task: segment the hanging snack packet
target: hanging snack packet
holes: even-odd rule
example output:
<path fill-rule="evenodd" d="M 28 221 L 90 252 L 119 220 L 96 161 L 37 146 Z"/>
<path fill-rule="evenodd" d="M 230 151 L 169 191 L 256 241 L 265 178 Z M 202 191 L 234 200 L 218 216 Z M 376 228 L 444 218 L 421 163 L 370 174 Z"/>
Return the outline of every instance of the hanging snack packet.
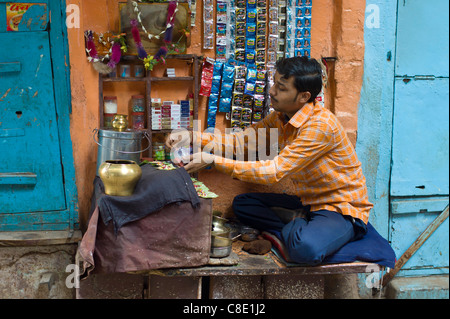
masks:
<path fill-rule="evenodd" d="M 237 106 L 242 107 L 243 105 L 243 94 L 239 93 L 233 93 L 233 102 L 232 100 L 233 106 Z"/>
<path fill-rule="evenodd" d="M 221 79 L 222 75 L 223 63 L 215 60 L 214 66 L 213 75 L 212 79 L 211 92 L 209 97 L 208 106 L 207 127 L 215 127 L 216 116 L 218 105 L 218 99 L 219 99 Z"/>
<path fill-rule="evenodd" d="M 234 83 L 234 92 L 240 93 L 244 93 L 245 87 L 245 80 L 243 79 L 236 79 Z"/>
<path fill-rule="evenodd" d="M 264 102 L 265 98 L 264 95 L 256 95 L 255 93 L 254 100 L 254 105 L 253 109 L 255 110 L 262 111 L 264 107 Z"/>
<path fill-rule="evenodd" d="M 211 92 L 212 79 L 213 75 L 214 65 L 214 60 L 211 60 L 213 59 L 207 57 L 203 62 L 202 67 L 201 85 L 200 89 L 199 94 L 203 96 L 209 96 Z"/>
<path fill-rule="evenodd" d="M 252 109 L 250 108 L 243 108 L 242 111 L 241 118 L 242 122 L 251 122 L 252 116 Z"/>
<path fill-rule="evenodd" d="M 231 120 L 240 121 L 241 119 L 242 109 L 241 107 L 233 106 L 232 109 L 231 116 Z"/>
<path fill-rule="evenodd" d="M 222 76 L 221 93 L 220 92 L 221 97 L 219 103 L 219 112 L 230 112 L 231 108 L 232 92 L 234 79 L 235 69 L 236 68 L 232 65 L 228 63 L 224 65 L 223 70 Z"/>
<path fill-rule="evenodd" d="M 246 78 L 246 88 L 245 86 L 244 94 L 250 95 L 253 96 L 255 87 L 256 77 L 257 71 L 256 66 L 248 66 Z"/>
<path fill-rule="evenodd" d="M 218 94 L 214 93 L 214 95 L 212 92 L 209 98 L 208 109 L 207 124 L 207 128 L 214 127 L 215 127 L 216 118 L 218 99 Z"/>

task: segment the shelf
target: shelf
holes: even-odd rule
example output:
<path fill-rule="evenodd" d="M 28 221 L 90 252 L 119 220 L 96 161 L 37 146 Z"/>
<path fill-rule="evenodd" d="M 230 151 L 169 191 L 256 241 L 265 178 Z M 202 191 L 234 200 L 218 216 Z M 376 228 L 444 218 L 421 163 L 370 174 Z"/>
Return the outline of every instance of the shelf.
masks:
<path fill-rule="evenodd" d="M 159 133 L 170 133 L 174 131 L 175 130 L 184 130 L 191 131 L 194 129 L 190 128 L 186 128 L 180 127 L 182 128 L 172 129 L 162 129 L 160 130 L 152 129 L 152 131 L 154 134 Z"/>
<path fill-rule="evenodd" d="M 168 55 L 165 60 L 172 59 L 184 60 L 189 72 L 184 72 L 179 74 L 193 74 L 190 76 L 179 76 L 173 77 L 161 76 L 157 77 L 148 72 L 148 74 L 144 77 L 137 78 L 133 77 L 128 78 L 99 76 L 99 115 L 100 127 L 103 127 L 104 118 L 103 115 L 103 84 L 107 82 L 112 83 L 123 82 L 139 82 L 145 84 L 146 108 L 146 121 L 148 126 L 151 125 L 152 119 L 151 103 L 150 98 L 152 95 L 152 84 L 155 84 L 155 88 L 161 88 L 161 85 L 156 85 L 157 82 L 169 83 L 170 82 L 183 82 L 190 83 L 192 87 L 193 99 L 193 119 L 198 120 L 199 89 L 200 65 L 199 66 L 200 56 L 189 54 L 185 54 L 183 55 Z M 142 155 L 145 157 L 151 157 L 151 148 L 152 134 L 157 134 L 170 133 L 174 130 L 170 129 L 153 130 L 151 127 L 140 130 L 148 133 L 150 143 L 149 147 L 150 151 Z M 184 128 L 192 132 L 193 128 Z"/>
<path fill-rule="evenodd" d="M 147 79 L 153 82 L 164 81 L 193 81 L 195 77 L 191 76 L 186 76 L 184 77 L 152 77 L 132 78 L 134 77 L 126 78 L 103 78 L 104 83 L 105 82 L 143 82 L 147 81 Z"/>
<path fill-rule="evenodd" d="M 192 76 L 188 76 L 184 77 L 150 77 L 150 80 L 153 81 L 193 81 L 194 79 L 194 77 Z"/>
<path fill-rule="evenodd" d="M 114 78 L 108 78 L 106 77 L 102 79 L 105 82 L 145 82 L 147 78 L 145 77 L 137 78 L 133 77 L 127 78 L 118 78 L 120 77 Z"/>

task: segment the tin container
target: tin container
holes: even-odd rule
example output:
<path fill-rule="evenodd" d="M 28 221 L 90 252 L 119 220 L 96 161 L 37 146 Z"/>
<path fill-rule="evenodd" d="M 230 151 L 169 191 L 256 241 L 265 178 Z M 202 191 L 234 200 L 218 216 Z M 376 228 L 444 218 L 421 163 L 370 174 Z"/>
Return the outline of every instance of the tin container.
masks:
<path fill-rule="evenodd" d="M 149 141 L 149 138 L 146 132 L 130 130 L 127 130 L 123 132 L 119 132 L 114 130 L 95 129 L 93 138 L 96 144 L 98 144 L 97 167 L 97 173 L 100 165 L 107 160 L 130 160 L 140 164 L 140 154 L 149 148 L 142 150 L 142 140 L 145 136 Z M 97 140 L 95 139 L 95 135 L 97 135 Z"/>

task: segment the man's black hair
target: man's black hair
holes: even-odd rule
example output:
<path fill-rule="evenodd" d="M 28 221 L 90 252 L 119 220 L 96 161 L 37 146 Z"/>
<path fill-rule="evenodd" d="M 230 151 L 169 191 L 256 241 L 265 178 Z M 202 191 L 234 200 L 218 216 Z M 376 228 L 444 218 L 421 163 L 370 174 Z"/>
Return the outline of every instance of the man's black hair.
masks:
<path fill-rule="evenodd" d="M 283 78 L 287 79 L 294 75 L 294 84 L 298 92 L 311 92 L 311 97 L 307 102 L 313 102 L 322 89 L 322 66 L 314 59 L 302 56 L 302 57 L 283 58 L 277 61 L 276 68 L 279 74 L 281 74 Z"/>

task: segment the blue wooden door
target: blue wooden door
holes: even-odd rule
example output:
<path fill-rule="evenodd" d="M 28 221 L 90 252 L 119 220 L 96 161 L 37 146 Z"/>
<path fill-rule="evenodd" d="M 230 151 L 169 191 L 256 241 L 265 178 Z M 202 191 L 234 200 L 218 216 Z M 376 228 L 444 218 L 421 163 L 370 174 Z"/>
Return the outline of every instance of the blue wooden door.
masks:
<path fill-rule="evenodd" d="M 5 13 L 13 3 L 0 3 L 0 148 L 0 215 L 7 216 L 13 214 L 63 210 L 67 208 L 65 196 L 58 126 L 53 78 L 49 37 L 49 21 L 48 2 L 39 0 L 40 4 L 32 5 L 22 16 L 19 24 L 15 25 L 16 31 L 7 31 L 12 23 Z"/>
<path fill-rule="evenodd" d="M 391 200 L 390 241 L 399 258 L 415 240 L 448 204 L 449 186 L 449 46 L 449 2 L 445 0 L 436 0 L 428 2 L 415 0 L 400 0 L 398 4 L 397 38 L 395 64 L 392 159 L 390 192 Z M 449 250 L 448 219 L 408 262 L 402 269 L 419 274 L 448 272 Z"/>

